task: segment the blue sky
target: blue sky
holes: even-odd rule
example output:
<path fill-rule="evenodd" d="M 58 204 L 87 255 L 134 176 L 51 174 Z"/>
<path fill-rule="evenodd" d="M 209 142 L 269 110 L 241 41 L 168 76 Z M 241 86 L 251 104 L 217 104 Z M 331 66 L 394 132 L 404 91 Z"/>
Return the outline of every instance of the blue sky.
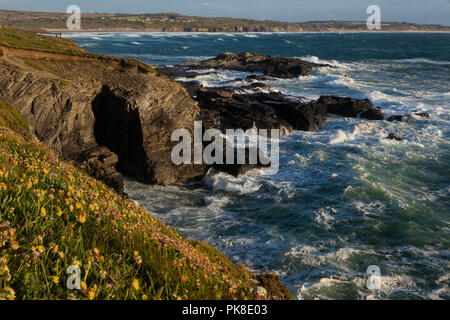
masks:
<path fill-rule="evenodd" d="M 68 5 L 75 4 L 79 5 L 84 12 L 135 13 L 176 12 L 187 15 L 236 17 L 290 21 L 331 20 L 359 20 L 363 21 L 367 20 L 366 7 L 375 4 L 381 7 L 383 21 L 404 21 L 411 22 L 450 25 L 450 0 L 68 0 L 0 0 L 0 9 L 40 11 L 50 11 L 63 12 Z"/>

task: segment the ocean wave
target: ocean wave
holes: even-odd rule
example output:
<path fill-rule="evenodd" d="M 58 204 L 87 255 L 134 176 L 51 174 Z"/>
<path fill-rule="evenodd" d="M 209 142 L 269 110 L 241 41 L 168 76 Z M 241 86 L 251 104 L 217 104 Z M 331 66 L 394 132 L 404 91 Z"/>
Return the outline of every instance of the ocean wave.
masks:
<path fill-rule="evenodd" d="M 217 191 L 226 191 L 236 193 L 244 194 L 248 194 L 253 193 L 259 190 L 263 186 L 256 179 L 248 177 L 248 176 L 236 178 L 227 174 L 220 172 L 211 171 L 203 178 L 202 182 L 207 186 Z"/>
<path fill-rule="evenodd" d="M 411 58 L 413 59 L 408 59 L 392 60 L 393 62 L 402 63 L 421 63 L 425 64 L 444 65 L 450 65 L 450 61 L 442 61 L 434 60 L 423 58 Z"/>
<path fill-rule="evenodd" d="M 358 132 L 356 130 L 352 132 L 346 132 L 342 130 L 339 129 L 334 136 L 332 136 L 329 142 L 331 144 L 337 144 L 350 141 L 354 141 Z"/>
<path fill-rule="evenodd" d="M 142 37 L 142 34 L 136 33 L 127 33 L 123 34 L 123 36 L 131 38 L 138 38 Z"/>
<path fill-rule="evenodd" d="M 298 57 L 294 57 L 301 60 L 313 63 L 322 64 L 328 64 L 335 67 L 345 66 L 336 60 L 323 60 L 316 56 L 307 55 L 307 56 Z"/>

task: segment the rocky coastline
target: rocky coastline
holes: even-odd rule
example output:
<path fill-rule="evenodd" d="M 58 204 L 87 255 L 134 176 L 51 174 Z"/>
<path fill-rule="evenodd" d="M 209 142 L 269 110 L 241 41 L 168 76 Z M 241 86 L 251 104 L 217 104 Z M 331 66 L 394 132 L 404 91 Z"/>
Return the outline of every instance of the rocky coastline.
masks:
<path fill-rule="evenodd" d="M 310 75 L 315 68 L 331 68 L 332 66 L 307 62 L 299 59 L 267 56 L 253 53 L 223 53 L 215 58 L 204 61 L 186 62 L 178 66 L 150 71 L 128 65 L 118 60 L 105 61 L 90 57 L 84 58 L 2 47 L 3 55 L 0 59 L 0 98 L 11 102 L 29 122 L 37 138 L 65 158 L 74 161 L 92 175 L 123 194 L 123 174 L 128 175 L 143 183 L 164 185 L 185 183 L 202 179 L 212 167 L 237 176 L 262 165 L 222 165 L 188 164 L 176 165 L 171 162 L 171 150 L 176 143 L 170 140 L 172 132 L 177 129 L 186 129 L 192 133 L 194 121 L 204 122 L 204 130 L 215 128 L 223 132 L 227 129 L 279 129 L 284 136 L 295 130 L 312 131 L 321 129 L 330 115 L 358 118 L 370 121 L 408 121 L 412 119 L 411 115 L 399 115 L 386 118 L 381 109 L 375 108 L 369 100 L 344 97 L 322 96 L 318 100 L 308 101 L 301 97 L 291 97 L 275 91 L 260 81 L 267 79 L 300 77 Z M 254 73 L 245 79 L 235 79 L 247 83 L 240 87 L 229 85 L 211 88 L 202 87 L 198 81 L 193 80 L 198 73 L 192 70 L 236 70 Z"/>

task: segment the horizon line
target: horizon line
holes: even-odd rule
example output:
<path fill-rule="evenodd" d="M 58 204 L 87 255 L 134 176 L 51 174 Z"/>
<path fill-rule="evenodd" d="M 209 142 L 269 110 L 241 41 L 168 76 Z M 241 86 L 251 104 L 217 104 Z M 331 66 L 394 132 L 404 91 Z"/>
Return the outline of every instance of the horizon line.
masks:
<path fill-rule="evenodd" d="M 206 16 L 188 15 L 175 12 L 158 12 L 152 13 L 148 12 L 142 13 L 125 13 L 117 12 L 113 13 L 103 12 L 90 12 L 86 11 L 81 14 L 100 15 L 129 15 L 133 16 L 138 15 L 160 15 L 175 14 L 181 16 L 199 18 L 209 18 L 216 19 L 220 18 L 231 19 L 240 19 L 253 21 L 270 22 L 276 22 L 292 24 L 309 24 L 313 23 L 334 22 L 359 22 L 363 23 L 367 21 L 361 20 L 316 20 L 300 21 L 292 22 L 294 21 L 277 20 L 267 19 L 241 18 L 222 16 Z M 15 10 L 1 9 L 0 7 L 0 11 L 10 12 L 27 13 L 53 13 L 57 14 L 70 15 L 69 13 L 58 11 L 44 11 L 22 10 Z M 380 23 L 405 23 L 414 25 L 429 26 L 433 26 L 450 27 L 450 25 L 441 24 L 421 23 L 412 22 L 404 21 L 399 21 L 392 20 L 388 21 L 383 21 Z"/>

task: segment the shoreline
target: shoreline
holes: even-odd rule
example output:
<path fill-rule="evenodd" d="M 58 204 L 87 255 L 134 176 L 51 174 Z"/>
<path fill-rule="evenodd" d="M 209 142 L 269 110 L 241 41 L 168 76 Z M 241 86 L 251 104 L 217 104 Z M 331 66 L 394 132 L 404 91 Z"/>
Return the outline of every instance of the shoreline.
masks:
<path fill-rule="evenodd" d="M 244 32 L 222 31 L 169 31 L 159 30 L 161 31 L 154 30 L 132 29 L 108 29 L 110 30 L 94 29 L 71 30 L 63 29 L 46 29 L 43 31 L 39 31 L 39 33 L 62 33 L 66 34 L 77 33 L 90 33 L 94 32 L 99 33 L 123 33 L 127 32 L 148 33 L 171 33 L 175 34 L 179 33 L 206 34 L 304 34 L 327 33 L 331 34 L 340 33 L 346 33 L 350 34 L 355 33 L 420 33 L 450 33 L 450 30 L 442 31 L 426 30 L 428 31 L 420 30 L 415 31 L 409 30 L 408 31 L 402 30 L 385 30 L 387 31 L 379 30 L 373 31 L 365 30 L 351 31 L 347 30 L 343 31 L 338 30 L 328 31 L 260 31 Z"/>

